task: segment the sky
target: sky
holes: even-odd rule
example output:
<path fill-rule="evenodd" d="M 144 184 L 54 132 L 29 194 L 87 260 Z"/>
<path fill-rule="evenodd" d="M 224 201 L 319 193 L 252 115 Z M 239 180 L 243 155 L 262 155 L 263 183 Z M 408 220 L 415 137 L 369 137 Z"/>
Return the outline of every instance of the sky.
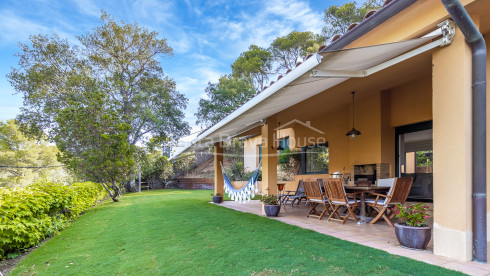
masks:
<path fill-rule="evenodd" d="M 18 59 L 14 54 L 19 50 L 18 43 L 29 43 L 29 35 L 44 34 L 55 34 L 72 42 L 76 42 L 76 36 L 85 34 L 100 24 L 101 9 L 108 12 L 118 21 L 133 23 L 159 33 L 159 38 L 166 38 L 169 46 L 173 48 L 174 56 L 161 58 L 162 66 L 166 74 L 176 82 L 177 90 L 185 95 L 189 100 L 184 119 L 191 125 L 193 134 L 199 131 L 194 114 L 198 108 L 199 99 L 205 96 L 205 92 L 208 82 L 217 82 L 220 76 L 231 73 L 231 65 L 240 54 L 248 49 L 252 43 L 265 48 L 277 37 L 286 35 L 292 31 L 311 31 L 319 34 L 324 25 L 322 12 L 331 5 L 342 5 L 349 0 L 250 0 L 246 1 L 222 0 L 59 0 L 0 0 L 0 121 L 15 118 L 23 102 L 22 95 L 15 92 L 5 77 L 12 69 L 18 67 Z M 195 134 L 183 140 L 191 140 Z"/>

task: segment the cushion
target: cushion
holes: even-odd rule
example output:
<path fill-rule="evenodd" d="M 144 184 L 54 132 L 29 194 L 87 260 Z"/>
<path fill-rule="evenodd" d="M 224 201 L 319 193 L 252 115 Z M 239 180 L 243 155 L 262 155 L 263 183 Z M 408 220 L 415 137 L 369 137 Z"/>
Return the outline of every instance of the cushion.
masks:
<path fill-rule="evenodd" d="M 318 199 L 310 199 L 311 202 L 317 202 L 322 203 L 326 201 L 319 199 Z"/>
<path fill-rule="evenodd" d="M 378 179 L 377 182 L 377 186 L 384 187 L 393 187 L 395 180 L 395 178 L 388 178 L 384 179 Z"/>
<path fill-rule="evenodd" d="M 348 203 L 350 204 L 354 204 L 358 201 L 353 199 L 352 199 L 348 199 Z M 345 206 L 345 202 L 343 201 L 332 201 L 333 204 L 344 204 Z"/>

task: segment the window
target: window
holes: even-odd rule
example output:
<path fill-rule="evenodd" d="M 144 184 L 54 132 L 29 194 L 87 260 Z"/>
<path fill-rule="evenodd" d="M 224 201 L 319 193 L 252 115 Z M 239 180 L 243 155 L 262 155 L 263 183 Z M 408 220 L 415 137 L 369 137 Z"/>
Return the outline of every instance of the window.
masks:
<path fill-rule="evenodd" d="M 288 150 L 290 149 L 289 146 L 289 137 L 285 137 L 287 138 L 280 139 L 279 142 L 280 148 L 281 146 L 284 150 Z"/>
<path fill-rule="evenodd" d="M 317 173 L 328 173 L 329 165 L 329 154 L 328 143 L 323 143 L 325 144 L 320 144 L 303 148 L 302 157 L 302 173 L 308 174 Z"/>

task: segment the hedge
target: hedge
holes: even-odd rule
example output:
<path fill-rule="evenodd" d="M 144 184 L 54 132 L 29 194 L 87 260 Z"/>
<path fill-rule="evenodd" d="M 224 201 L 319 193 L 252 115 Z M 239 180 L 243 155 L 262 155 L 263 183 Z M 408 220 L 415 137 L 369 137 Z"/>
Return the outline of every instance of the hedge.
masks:
<path fill-rule="evenodd" d="M 4 259 L 11 253 L 15 253 L 38 244 L 41 240 L 53 235 L 58 231 L 66 227 L 84 211 L 91 207 L 99 200 L 103 199 L 107 194 L 101 185 L 93 182 L 75 183 L 71 185 L 66 185 L 42 181 L 31 185 L 25 188 L 16 188 L 10 189 L 4 188 L 0 188 L 0 259 Z"/>

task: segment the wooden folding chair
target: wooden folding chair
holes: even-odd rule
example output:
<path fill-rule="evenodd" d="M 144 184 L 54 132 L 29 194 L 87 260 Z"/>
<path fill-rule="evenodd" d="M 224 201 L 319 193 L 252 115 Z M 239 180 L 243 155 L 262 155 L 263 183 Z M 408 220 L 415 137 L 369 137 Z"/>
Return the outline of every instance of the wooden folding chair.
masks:
<path fill-rule="evenodd" d="M 320 188 L 319 183 L 315 180 L 310 180 L 308 179 L 303 181 L 303 185 L 305 190 L 305 194 L 308 202 L 311 208 L 306 217 L 314 216 L 315 217 L 319 217 L 320 221 L 326 213 L 330 214 L 330 206 L 328 200 L 323 195 Z M 324 209 L 321 213 L 315 209 L 321 205 L 319 204 L 323 205 Z"/>
<path fill-rule="evenodd" d="M 390 227 L 394 227 L 390 220 L 396 215 L 393 213 L 391 213 L 388 218 L 387 214 L 395 204 L 404 204 L 410 192 L 411 187 L 413 182 L 413 178 L 396 178 L 394 183 L 392 187 L 386 195 L 371 192 L 370 194 L 377 197 L 373 199 L 366 199 L 366 205 L 371 207 L 378 213 L 376 217 L 369 223 L 374 224 L 382 217 L 387 222 Z"/>
<path fill-rule="evenodd" d="M 354 213 L 354 209 L 359 206 L 359 202 L 356 197 L 357 193 L 351 193 L 347 194 L 344 188 L 340 179 L 328 179 L 327 181 L 323 181 L 326 189 L 329 202 L 333 207 L 333 211 L 329 216 L 328 220 L 334 220 L 341 221 L 343 225 L 351 215 L 355 222 L 359 220 Z M 343 217 L 339 215 L 338 211 L 341 206 L 345 206 L 347 209 L 347 214 Z M 337 214 L 338 218 L 333 217 Z"/>

